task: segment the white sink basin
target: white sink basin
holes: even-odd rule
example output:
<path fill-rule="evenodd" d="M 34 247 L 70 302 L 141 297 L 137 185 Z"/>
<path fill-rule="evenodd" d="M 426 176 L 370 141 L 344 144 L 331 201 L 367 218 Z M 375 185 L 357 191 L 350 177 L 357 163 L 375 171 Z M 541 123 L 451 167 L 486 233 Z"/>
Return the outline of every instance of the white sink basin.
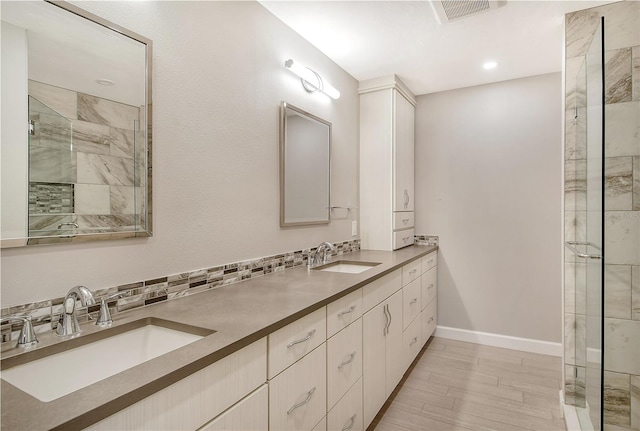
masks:
<path fill-rule="evenodd" d="M 318 270 L 323 271 L 345 273 L 357 274 L 365 271 L 375 266 L 379 265 L 379 263 L 362 262 L 352 261 L 338 261 L 317 268 Z"/>
<path fill-rule="evenodd" d="M 204 336 L 152 324 L 146 325 L 91 342 L 87 344 L 27 362 L 2 371 L 2 379 L 40 400 L 46 402 L 51 401 L 174 350 L 203 338 Z"/>

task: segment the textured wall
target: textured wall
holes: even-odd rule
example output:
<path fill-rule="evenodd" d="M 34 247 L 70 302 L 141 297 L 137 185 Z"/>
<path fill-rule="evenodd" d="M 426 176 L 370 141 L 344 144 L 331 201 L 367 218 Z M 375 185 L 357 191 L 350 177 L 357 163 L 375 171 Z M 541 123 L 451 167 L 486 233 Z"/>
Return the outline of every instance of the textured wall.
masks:
<path fill-rule="evenodd" d="M 469 330 L 554 342 L 561 342 L 561 268 L 560 246 L 561 224 L 558 219 L 561 201 L 561 75 L 556 73 L 421 96 L 417 98 L 416 123 L 416 233 L 440 235 L 440 247 L 438 270 L 439 325 Z"/>
<path fill-rule="evenodd" d="M 332 204 L 357 207 L 358 150 L 358 82 L 256 2 L 73 2 L 79 6 L 153 40 L 153 194 L 154 234 L 152 238 L 8 249 L 1 251 L 2 307 L 62 296 L 71 286 L 83 284 L 94 290 L 196 269 L 311 247 L 325 240 L 337 242 L 351 239 L 351 220 L 357 219 L 357 212 L 338 213 L 329 225 L 289 229 L 279 228 L 278 122 L 280 101 L 284 100 L 333 123 L 332 174 Z M 284 60 L 293 58 L 314 68 L 341 91 L 342 97 L 336 101 L 304 92 L 297 78 L 284 68 Z"/>

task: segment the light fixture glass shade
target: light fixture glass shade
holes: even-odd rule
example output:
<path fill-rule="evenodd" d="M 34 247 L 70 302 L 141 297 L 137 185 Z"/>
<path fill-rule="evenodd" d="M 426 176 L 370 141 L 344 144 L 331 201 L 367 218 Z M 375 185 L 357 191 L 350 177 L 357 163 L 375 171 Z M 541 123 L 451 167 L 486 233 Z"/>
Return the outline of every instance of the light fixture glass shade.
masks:
<path fill-rule="evenodd" d="M 290 59 L 285 62 L 285 66 L 304 81 L 303 85 L 307 91 L 319 91 L 334 99 L 338 99 L 340 96 L 340 92 L 328 83 L 323 80 L 320 75 L 311 69 L 300 64 L 291 59 Z M 308 90 L 304 83 L 313 88 L 313 90 Z"/>

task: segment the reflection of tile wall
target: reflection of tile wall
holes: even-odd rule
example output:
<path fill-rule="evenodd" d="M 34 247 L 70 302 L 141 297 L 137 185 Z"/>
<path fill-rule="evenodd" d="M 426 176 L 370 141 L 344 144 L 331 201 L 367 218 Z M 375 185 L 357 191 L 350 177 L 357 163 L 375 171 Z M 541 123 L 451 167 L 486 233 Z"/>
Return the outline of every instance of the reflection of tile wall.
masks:
<path fill-rule="evenodd" d="M 566 22 L 566 111 L 565 131 L 565 211 L 566 239 L 583 240 L 586 227 L 581 210 L 586 178 L 581 178 L 581 165 L 586 157 L 585 150 L 580 144 L 584 126 L 573 122 L 574 99 L 580 96 L 574 81 L 601 16 L 605 17 L 605 282 L 605 314 L 604 318 L 605 356 L 604 360 L 605 378 L 604 395 L 605 429 L 640 431 L 640 2 L 626 1 L 568 14 Z M 582 276 L 584 263 L 572 262 L 565 263 L 565 361 L 567 368 L 566 393 L 575 390 L 572 375 L 580 369 L 584 358 L 577 357 L 586 340 L 580 339 L 580 299 L 575 288 L 581 282 L 575 278 Z"/>
<path fill-rule="evenodd" d="M 29 182 L 29 196 L 28 200 L 29 210 L 29 214 L 45 214 L 68 213 L 72 213 L 74 206 L 74 184 L 47 183 Z"/>
<path fill-rule="evenodd" d="M 76 233 L 101 232 L 106 230 L 134 230 L 136 223 L 135 214 L 142 212 L 141 199 L 134 199 L 134 195 L 145 186 L 146 175 L 135 176 L 135 172 L 144 172 L 144 160 L 141 145 L 134 145 L 134 139 L 140 140 L 141 134 L 135 131 L 140 108 L 29 80 L 29 94 L 72 122 L 72 134 L 71 139 L 63 134 L 65 120 L 52 115 L 40 114 L 31 119 L 38 122 L 36 136 L 30 139 L 32 172 L 36 173 L 30 180 L 45 182 L 76 182 L 75 215 L 74 221 L 80 226 Z M 71 155 L 68 147 L 70 139 L 73 145 Z M 49 229 L 56 229 L 52 224 Z"/>
<path fill-rule="evenodd" d="M 113 314 L 167 300 L 171 300 L 216 288 L 221 286 L 256 278 L 287 269 L 307 264 L 308 257 L 316 248 L 311 248 L 245 261 L 226 264 L 178 274 L 169 275 L 150 280 L 140 281 L 98 290 L 91 289 L 98 305 L 101 298 L 121 291 L 127 295 L 109 304 Z M 37 334 L 55 329 L 62 309 L 63 297 L 34 303 L 2 308 L 0 312 L 0 317 L 15 316 L 31 316 Z M 20 325 L 13 323 L 2 324 L 0 333 L 2 342 L 10 340 L 14 344 L 20 330 Z M 360 250 L 360 239 L 335 244 L 337 250 L 332 255 L 343 255 Z M 84 322 L 90 317 L 96 319 L 99 305 L 77 310 Z"/>

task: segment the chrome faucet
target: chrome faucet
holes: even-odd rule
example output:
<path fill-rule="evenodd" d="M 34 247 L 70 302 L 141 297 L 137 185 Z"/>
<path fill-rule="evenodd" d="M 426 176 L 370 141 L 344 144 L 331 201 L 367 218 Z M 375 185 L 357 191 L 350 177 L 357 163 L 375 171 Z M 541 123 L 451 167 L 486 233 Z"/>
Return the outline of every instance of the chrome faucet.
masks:
<path fill-rule="evenodd" d="M 327 263 L 327 251 L 336 252 L 336 246 L 329 242 L 323 242 L 317 246 L 315 252 L 310 253 L 308 260 L 308 267 L 311 268 L 317 265 Z"/>
<path fill-rule="evenodd" d="M 64 336 L 74 335 L 80 333 L 81 331 L 77 317 L 76 308 L 76 301 L 79 300 L 83 306 L 95 305 L 94 297 L 89 289 L 83 286 L 76 286 L 71 288 L 65 297 L 63 304 L 63 311 L 60 317 L 56 330 L 57 335 Z"/>
<path fill-rule="evenodd" d="M 35 334 L 30 316 L 24 316 L 26 317 L 19 316 L 11 317 L 5 317 L 0 319 L 0 323 L 8 322 L 13 321 L 19 321 L 23 323 L 23 325 L 17 341 L 16 347 L 30 347 L 36 345 L 38 342 L 37 338 Z"/>

